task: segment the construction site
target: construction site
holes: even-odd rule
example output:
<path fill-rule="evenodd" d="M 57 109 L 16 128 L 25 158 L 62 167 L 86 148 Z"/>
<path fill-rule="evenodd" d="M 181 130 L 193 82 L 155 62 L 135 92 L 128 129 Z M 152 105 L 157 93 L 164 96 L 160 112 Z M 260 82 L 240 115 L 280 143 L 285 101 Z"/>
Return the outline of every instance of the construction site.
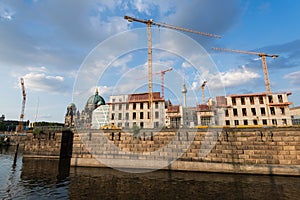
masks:
<path fill-rule="evenodd" d="M 300 107 L 290 108 L 292 103 L 288 99 L 291 94 L 289 91 L 279 92 L 275 92 L 271 91 L 270 82 L 267 64 L 267 58 L 279 58 L 278 54 L 270 54 L 262 52 L 256 52 L 240 50 L 236 50 L 214 47 L 211 49 L 218 51 L 253 55 L 261 59 L 266 91 L 247 94 L 233 94 L 226 96 L 219 96 L 211 97 L 205 102 L 205 89 L 210 82 L 204 80 L 197 91 L 201 91 L 202 99 L 201 103 L 193 106 L 187 106 L 186 101 L 187 88 L 183 80 L 181 91 L 182 95 L 182 103 L 174 106 L 171 101 L 166 98 L 164 92 L 164 75 L 173 69 L 171 68 L 152 73 L 152 32 L 151 27 L 156 26 L 174 30 L 207 36 L 207 37 L 220 38 L 218 35 L 196 31 L 163 23 L 156 22 L 151 19 L 147 20 L 138 19 L 127 16 L 123 17 L 130 22 L 135 22 L 142 23 L 147 25 L 148 51 L 147 55 L 148 73 L 148 92 L 134 94 L 116 95 L 110 97 L 107 103 L 98 93 L 98 89 L 88 100 L 85 107 L 82 111 L 78 110 L 75 104 L 71 103 L 67 108 L 67 112 L 65 118 L 65 126 L 70 127 L 100 129 L 129 129 L 134 127 L 143 128 L 196 128 L 219 127 L 257 127 L 272 126 L 276 127 L 281 126 L 294 126 L 299 125 L 300 113 Z M 153 75 L 161 75 L 161 92 L 153 92 Z"/>

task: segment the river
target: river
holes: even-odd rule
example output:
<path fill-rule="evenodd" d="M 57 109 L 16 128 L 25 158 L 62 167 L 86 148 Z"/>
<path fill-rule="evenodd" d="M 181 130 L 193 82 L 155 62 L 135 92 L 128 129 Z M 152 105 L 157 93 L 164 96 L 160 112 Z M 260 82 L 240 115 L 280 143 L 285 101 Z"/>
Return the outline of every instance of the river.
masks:
<path fill-rule="evenodd" d="M 21 149 L 18 155 L 17 161 L 15 166 L 13 166 L 14 154 L 15 147 L 0 148 L 0 199 L 38 199 L 36 200 L 49 199 L 300 199 L 300 177 L 280 176 L 245 175 L 208 173 L 157 171 L 149 173 L 127 173 L 108 168 L 73 168 L 68 166 L 68 160 L 63 161 L 53 160 L 29 159 L 23 159 Z"/>

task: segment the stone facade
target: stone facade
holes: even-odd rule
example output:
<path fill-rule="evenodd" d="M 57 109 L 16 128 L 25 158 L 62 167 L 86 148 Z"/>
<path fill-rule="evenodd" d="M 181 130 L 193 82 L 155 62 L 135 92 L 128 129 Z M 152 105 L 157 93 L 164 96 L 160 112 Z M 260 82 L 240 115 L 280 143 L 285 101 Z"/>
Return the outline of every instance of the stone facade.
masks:
<path fill-rule="evenodd" d="M 292 93 L 254 93 L 252 94 L 245 94 L 229 95 L 226 99 L 226 106 L 224 106 L 225 112 L 225 125 L 230 126 L 234 126 L 245 125 L 243 126 L 252 125 L 260 125 L 277 126 L 281 126 L 292 125 L 291 116 L 289 106 L 292 103 L 288 101 L 288 96 Z"/>
<path fill-rule="evenodd" d="M 133 126 L 137 126 L 141 128 L 156 128 L 161 127 L 165 125 L 165 104 L 164 99 L 161 98 L 159 92 L 153 92 L 153 98 L 152 113 L 149 106 L 148 93 L 131 94 L 127 95 L 110 96 L 109 107 L 110 105 L 110 123 L 115 125 L 121 128 L 132 128 Z M 151 116 L 152 114 L 152 120 Z"/>
<path fill-rule="evenodd" d="M 171 130 L 163 130 L 159 133 L 151 132 L 141 132 L 137 137 L 133 137 L 131 133 L 105 131 L 84 133 L 82 132 L 75 134 L 73 150 L 72 165 L 83 166 L 106 166 L 96 161 L 95 157 L 100 156 L 104 159 L 110 159 L 119 163 L 123 163 L 125 167 L 135 167 L 134 160 L 145 160 L 145 165 L 158 161 L 168 160 L 178 155 L 178 159 L 169 167 L 178 170 L 207 171 L 245 173 L 270 174 L 300 175 L 300 128 L 280 128 L 258 129 L 241 129 L 231 128 L 229 129 L 211 129 L 195 130 L 189 129 L 177 131 Z M 99 140 L 99 145 L 104 145 L 106 150 L 105 154 L 97 155 L 99 146 L 90 143 L 83 144 L 81 140 L 88 141 L 95 141 Z M 192 139 L 192 142 L 186 150 L 181 148 L 185 148 L 185 141 Z M 108 143 L 101 143 L 104 137 L 107 138 Z M 112 148 L 118 147 L 117 153 Z M 164 149 L 158 153 L 157 153 L 159 149 Z M 132 153 L 138 153 L 132 157 Z M 128 159 L 128 163 L 123 161 Z M 180 152 L 181 149 L 185 151 Z"/>

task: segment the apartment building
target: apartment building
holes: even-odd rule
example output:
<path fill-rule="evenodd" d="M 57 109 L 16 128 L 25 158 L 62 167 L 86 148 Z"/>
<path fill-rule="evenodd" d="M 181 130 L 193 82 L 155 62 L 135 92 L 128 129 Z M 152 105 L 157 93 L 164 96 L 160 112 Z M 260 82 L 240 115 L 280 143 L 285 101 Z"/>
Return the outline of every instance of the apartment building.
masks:
<path fill-rule="evenodd" d="M 151 109 L 149 103 L 149 97 L 148 93 L 128 94 L 124 95 L 110 96 L 109 104 L 110 122 L 111 123 L 119 127 L 126 128 L 132 128 L 133 126 L 137 126 L 141 128 L 156 128 L 165 126 L 165 103 L 164 99 L 160 97 L 160 92 L 153 92 L 153 101 Z"/>
<path fill-rule="evenodd" d="M 241 94 L 237 94 L 229 95 L 226 99 L 226 105 L 223 106 L 225 114 L 225 125 L 231 126 L 244 125 L 270 125 L 277 126 L 292 125 L 291 116 L 289 106 L 292 103 L 288 101 L 288 96 L 292 94 L 289 92 L 284 92 L 280 93 L 263 93 Z"/>

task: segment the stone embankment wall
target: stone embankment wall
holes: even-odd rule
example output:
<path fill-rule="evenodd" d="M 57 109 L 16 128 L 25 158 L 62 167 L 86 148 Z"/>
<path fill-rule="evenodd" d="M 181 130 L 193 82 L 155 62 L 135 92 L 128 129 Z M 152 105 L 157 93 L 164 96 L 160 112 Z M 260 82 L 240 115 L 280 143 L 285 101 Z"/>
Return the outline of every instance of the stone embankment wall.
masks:
<path fill-rule="evenodd" d="M 166 161 L 171 163 L 166 169 L 197 171 L 224 172 L 244 173 L 269 174 L 300 175 L 300 128 L 287 128 L 233 129 L 207 129 L 193 130 L 189 129 L 175 130 L 161 130 L 160 132 L 150 131 L 140 131 L 139 135 L 133 137 L 132 133 L 115 131 L 90 130 L 89 132 L 78 132 L 74 134 L 73 153 L 71 163 L 74 166 L 90 166 L 94 167 L 105 166 L 100 160 L 111 160 L 111 166 L 114 166 L 127 168 L 139 166 L 136 161 L 144 160 L 145 168 L 150 167 L 152 162 L 159 161 Z"/>
<path fill-rule="evenodd" d="M 30 134 L 28 134 L 27 141 L 25 142 L 24 149 L 24 157 L 43 157 L 54 158 L 58 158 L 60 157 L 60 153 L 62 137 L 62 132 L 51 132 L 47 133 L 44 133 L 36 135 Z"/>

